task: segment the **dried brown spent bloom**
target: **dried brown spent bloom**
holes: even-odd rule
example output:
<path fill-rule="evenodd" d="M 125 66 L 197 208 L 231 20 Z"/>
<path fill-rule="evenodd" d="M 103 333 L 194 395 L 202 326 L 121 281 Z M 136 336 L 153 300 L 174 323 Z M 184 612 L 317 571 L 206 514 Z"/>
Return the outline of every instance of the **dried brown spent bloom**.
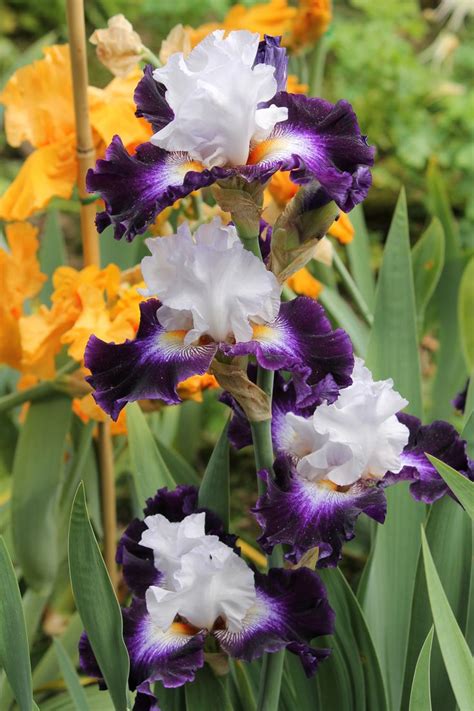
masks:
<path fill-rule="evenodd" d="M 144 48 L 140 37 L 131 24 L 121 13 L 108 19 L 108 28 L 98 29 L 90 36 L 90 42 L 96 46 L 96 52 L 99 59 L 115 76 L 124 76 L 132 71 L 140 59 Z"/>

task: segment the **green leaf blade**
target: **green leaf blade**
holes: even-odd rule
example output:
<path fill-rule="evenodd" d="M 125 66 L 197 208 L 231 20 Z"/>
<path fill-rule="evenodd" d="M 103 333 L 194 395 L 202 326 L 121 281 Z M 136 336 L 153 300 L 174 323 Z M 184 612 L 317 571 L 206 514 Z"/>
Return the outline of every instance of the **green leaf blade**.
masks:
<path fill-rule="evenodd" d="M 89 711 L 89 707 L 85 693 L 75 669 L 61 642 L 57 638 L 53 638 L 53 643 L 61 673 L 74 704 L 76 711 Z"/>
<path fill-rule="evenodd" d="M 58 507 L 64 469 L 64 452 L 72 415 L 71 398 L 61 395 L 52 398 L 30 404 L 26 420 L 21 430 L 14 461 L 13 472 L 12 503 L 12 530 L 17 560 L 28 584 L 34 590 L 40 592 L 51 587 L 54 581 L 58 564 L 58 530 L 59 524 Z"/>
<path fill-rule="evenodd" d="M 89 520 L 86 503 L 83 483 L 77 490 L 71 515 L 69 535 L 69 559 L 71 583 L 77 607 L 91 644 L 94 653 L 117 711 L 127 711 L 129 707 L 127 690 L 128 684 L 129 662 L 128 654 L 123 638 L 123 623 L 121 611 Z"/>
<path fill-rule="evenodd" d="M 471 519 L 474 520 L 474 483 L 445 463 L 430 454 L 426 455 L 436 469 L 447 485 L 453 492 L 459 500 Z"/>
<path fill-rule="evenodd" d="M 434 628 L 432 627 L 421 649 L 415 669 L 410 697 L 409 707 L 409 711 L 431 711 L 430 667 L 431 653 L 432 644 L 434 632 Z"/>
<path fill-rule="evenodd" d="M 21 711 L 31 711 L 33 706 L 32 681 L 28 642 L 20 592 L 11 560 L 4 540 L 0 536 L 0 667 L 4 668 L 8 680 Z"/>
<path fill-rule="evenodd" d="M 228 435 L 229 422 L 226 422 L 213 451 L 205 471 L 204 476 L 199 489 L 199 505 L 215 512 L 220 517 L 224 524 L 225 529 L 229 531 L 230 513 L 230 468 L 229 457 L 230 451 Z"/>
<path fill-rule="evenodd" d="M 467 644 L 462 635 L 460 628 L 452 611 L 440 580 L 430 551 L 424 530 L 422 529 L 421 534 L 422 548 L 426 579 L 433 619 L 443 658 L 453 691 L 461 711 L 470 711 L 472 704 L 473 670 L 472 658 Z"/>
<path fill-rule="evenodd" d="M 165 462 L 159 450 L 144 414 L 137 403 L 127 405 L 127 425 L 132 467 L 133 479 L 138 500 L 141 504 L 156 493 L 157 489 L 164 487 L 175 488 L 176 483 Z"/>

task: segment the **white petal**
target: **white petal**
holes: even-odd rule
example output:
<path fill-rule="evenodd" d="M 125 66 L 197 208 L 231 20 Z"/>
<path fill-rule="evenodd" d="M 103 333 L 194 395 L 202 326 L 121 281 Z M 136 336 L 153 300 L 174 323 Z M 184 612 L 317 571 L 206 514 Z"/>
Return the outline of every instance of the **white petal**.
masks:
<path fill-rule="evenodd" d="M 399 472 L 402 465 L 400 456 L 408 440 L 408 428 L 397 420 L 396 414 L 407 405 L 407 401 L 395 391 L 391 380 L 373 381 L 372 375 L 360 359 L 356 359 L 352 375 L 353 383 L 348 387 L 341 390 L 338 399 L 331 405 L 324 403 L 316 408 L 313 418 L 306 420 L 290 413 L 286 415 L 286 421 L 293 430 L 293 436 L 288 447 L 289 452 L 298 458 L 297 470 L 300 475 L 310 480 L 327 479 L 338 485 L 347 486 L 362 478 L 382 478 L 387 471 Z"/>
<path fill-rule="evenodd" d="M 234 339 L 238 342 L 246 342 L 252 338 L 252 323 L 266 323 L 275 320 L 280 307 L 280 286 L 276 278 L 257 257 L 243 247 L 233 226 L 224 226 L 217 217 L 212 223 L 201 225 L 192 238 L 188 230 L 169 237 L 146 240 L 153 255 L 142 259 L 142 272 L 148 288 L 146 294 L 158 296 L 163 305 L 158 311 L 158 320 L 168 330 L 189 329 L 184 342 L 189 345 L 205 334 L 217 342 Z"/>
<path fill-rule="evenodd" d="M 182 53 L 173 54 L 164 66 L 154 71 L 153 77 L 166 86 L 166 99 L 174 113 L 174 119 L 151 138 L 151 142 L 169 151 L 185 151 L 208 167 L 246 164 L 251 141 L 266 138 L 277 122 L 287 119 L 286 110 L 273 106 L 267 109 L 258 109 L 259 104 L 272 99 L 278 89 L 274 74 L 274 67 L 264 64 L 253 66 L 259 42 L 259 35 L 244 30 L 231 32 L 225 39 L 222 31 L 218 30 L 209 35 L 185 58 Z"/>

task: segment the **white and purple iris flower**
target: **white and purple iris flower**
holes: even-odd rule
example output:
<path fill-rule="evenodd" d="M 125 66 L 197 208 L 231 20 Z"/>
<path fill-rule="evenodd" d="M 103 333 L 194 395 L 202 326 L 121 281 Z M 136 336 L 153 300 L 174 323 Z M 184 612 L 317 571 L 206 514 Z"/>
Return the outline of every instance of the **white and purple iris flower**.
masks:
<path fill-rule="evenodd" d="M 173 491 L 159 490 L 154 498 L 148 500 L 144 520 L 134 520 L 124 533 L 119 545 L 117 560 L 122 565 L 125 579 L 133 594 L 131 606 L 123 609 L 124 638 L 130 657 L 130 688 L 138 691 L 135 709 L 156 708 L 151 688 L 158 680 L 166 687 L 178 687 L 194 679 L 197 670 L 203 666 L 206 639 L 212 638 L 220 651 L 234 658 L 252 661 L 266 652 L 275 652 L 284 648 L 299 656 L 307 676 L 314 674 L 320 662 L 328 656 L 329 650 L 310 646 L 311 640 L 318 636 L 333 633 L 334 614 L 328 602 L 324 585 L 314 571 L 304 568 L 293 570 L 274 568 L 264 575 L 252 569 L 241 557 L 233 536 L 226 534 L 219 518 L 208 510 L 198 509 L 198 493 L 195 487 L 181 486 Z M 80 642 L 81 667 L 85 673 L 101 678 L 101 673 L 85 633 Z"/>
<path fill-rule="evenodd" d="M 370 167 L 374 159 L 374 149 L 368 146 L 350 104 L 343 100 L 334 105 L 324 100 L 286 93 L 287 64 L 286 51 L 279 46 L 279 38 L 267 37 L 259 43 L 259 34 L 236 30 L 224 38 L 224 31 L 217 30 L 201 41 L 186 58 L 180 52 L 172 55 L 166 65 L 158 69 L 147 66 L 135 93 L 137 114 L 149 121 L 155 132 L 149 142 L 138 146 L 135 155 L 129 155 L 118 136 L 114 137 L 104 160 L 99 160 L 86 179 L 89 191 L 99 193 L 105 202 L 106 210 L 98 214 L 97 225 L 99 232 L 112 223 L 117 240 L 123 237 L 130 241 L 136 235 L 144 232 L 162 210 L 193 191 L 210 185 L 216 181 L 239 176 L 248 181 L 266 182 L 277 170 L 291 171 L 291 178 L 298 183 L 317 181 L 328 196 L 346 213 L 366 197 L 371 181 Z"/>
<path fill-rule="evenodd" d="M 192 236 L 187 224 L 180 225 L 175 236 L 147 239 L 151 255 L 142 260 L 142 271 L 147 286 L 146 294 L 154 297 L 142 303 L 140 326 L 135 340 L 121 344 L 107 343 L 92 335 L 85 350 L 85 362 L 92 374 L 88 379 L 98 404 L 115 419 L 127 402 L 143 399 L 160 399 L 169 404 L 180 402 L 175 387 L 189 376 L 205 373 L 218 352 L 227 356 L 254 355 L 262 367 L 273 370 L 282 368 L 292 372 L 299 402 L 312 397 L 312 389 L 329 374 L 335 388 L 349 385 L 353 362 L 352 344 L 342 329 L 333 330 L 321 306 L 309 298 L 301 297 L 284 304 L 280 303 L 281 285 L 260 259 L 244 248 L 233 225 L 225 226 L 216 218 L 212 223 L 201 225 Z"/>
<path fill-rule="evenodd" d="M 446 462 L 469 478 L 473 478 L 472 464 L 466 454 L 466 444 L 450 424 L 438 420 L 424 427 L 418 418 L 400 412 L 408 403 L 395 391 L 391 380 L 375 381 L 361 359 L 356 358 L 351 385 L 337 392 L 325 378 L 313 390 L 314 400 L 303 407 L 298 405 L 293 382 L 277 378 L 274 386 L 272 433 L 276 455 L 275 479 L 266 471 L 260 473 L 267 485 L 266 491 L 259 499 L 253 511 L 262 529 L 260 544 L 268 553 L 279 543 L 288 544 L 288 559 L 296 563 L 306 551 L 319 547 L 318 565 L 322 567 L 338 565 L 344 540 L 353 538 L 356 519 L 362 512 L 382 524 L 386 513 L 385 487 L 401 481 L 409 481 L 411 493 L 415 499 L 431 504 L 447 493 L 452 494 L 424 453 L 429 453 Z M 239 448 L 251 443 L 250 429 L 240 408 L 229 395 L 225 394 L 222 399 L 234 408 L 234 414 L 229 432 L 232 443 Z"/>

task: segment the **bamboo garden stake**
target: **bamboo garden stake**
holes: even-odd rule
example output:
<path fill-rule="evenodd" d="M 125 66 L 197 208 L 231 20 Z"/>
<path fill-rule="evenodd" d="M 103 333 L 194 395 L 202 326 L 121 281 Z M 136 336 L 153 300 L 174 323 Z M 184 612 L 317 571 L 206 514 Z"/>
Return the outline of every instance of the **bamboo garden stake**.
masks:
<path fill-rule="evenodd" d="M 98 236 L 95 225 L 96 202 L 90 202 L 86 187 L 85 180 L 88 169 L 95 165 L 95 153 L 88 109 L 88 78 L 86 40 L 83 0 L 67 0 L 67 15 L 71 60 L 77 143 L 78 175 L 78 190 L 81 203 L 80 213 L 81 219 L 81 234 L 85 266 L 95 264 L 100 267 L 100 254 Z M 98 423 L 99 437 L 98 436 L 104 536 L 104 557 L 112 582 L 116 588 L 117 577 L 115 559 L 116 535 L 116 505 L 113 454 L 109 422 Z"/>

